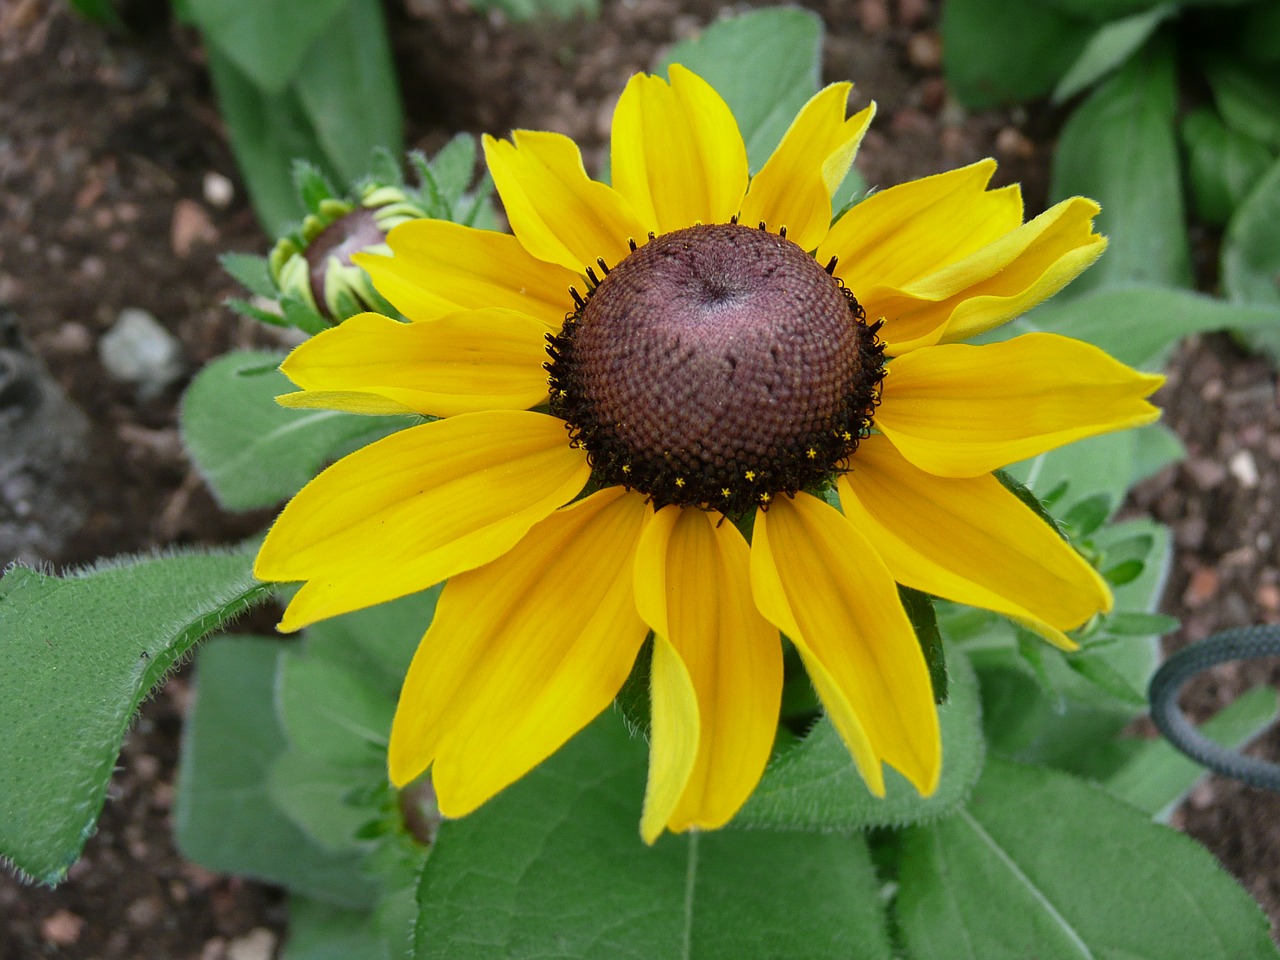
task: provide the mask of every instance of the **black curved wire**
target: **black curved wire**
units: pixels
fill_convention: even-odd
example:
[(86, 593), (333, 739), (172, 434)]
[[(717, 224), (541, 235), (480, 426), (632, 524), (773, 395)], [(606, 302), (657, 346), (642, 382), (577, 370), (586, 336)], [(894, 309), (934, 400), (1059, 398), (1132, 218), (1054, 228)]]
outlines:
[(1280, 793), (1280, 764), (1239, 754), (1206, 738), (1190, 723), (1177, 704), (1178, 693), (1186, 682), (1209, 667), (1223, 662), (1280, 655), (1280, 625), (1264, 625), (1231, 629), (1192, 644), (1172, 655), (1156, 672), (1150, 682), (1148, 690), (1152, 718), (1160, 731), (1176, 748), (1205, 767), (1253, 786)]

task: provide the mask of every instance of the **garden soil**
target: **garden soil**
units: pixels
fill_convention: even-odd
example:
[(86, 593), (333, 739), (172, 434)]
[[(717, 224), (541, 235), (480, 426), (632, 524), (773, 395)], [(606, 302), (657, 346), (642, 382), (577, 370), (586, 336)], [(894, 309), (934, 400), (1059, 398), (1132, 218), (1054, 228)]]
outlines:
[[(169, 21), (163, 0), (126, 2), (135, 32), (115, 36), (76, 18), (63, 0), (0, 0), (0, 306), (84, 418), (71, 417), (85, 439), (42, 467), (41, 488), (21, 503), (0, 500), (0, 563), (18, 557), (58, 568), (173, 544), (230, 544), (264, 527), (272, 513), (230, 515), (218, 509), (183, 453), (175, 423), (181, 390), (201, 366), (231, 348), (281, 346), (271, 332), (234, 316), (221, 302), (238, 291), (214, 259), (221, 250), (267, 251), (236, 174), (194, 34)], [(97, 832), (64, 883), (52, 891), (0, 875), (0, 960), (36, 958), (247, 960), (275, 956), (284, 940), (286, 912), (281, 892), (186, 864), (174, 849), (170, 822), (180, 728), (190, 697), (189, 667), (146, 703), (125, 745)], [(475, 12), (460, 0), (389, 0), (388, 11), (413, 146), (433, 152), (456, 130), (504, 132), (515, 126), (559, 130), (583, 143), (590, 163), (603, 155), (612, 107), (627, 77), (723, 13), (723, 5), (705, 0), (605, 0), (600, 18), (530, 26)], [(1280, 620), (1280, 550), (1274, 518), (1280, 490), (1280, 416), (1274, 369), (1221, 335), (1190, 341), (1174, 357), (1169, 385), (1157, 396), (1190, 456), (1139, 488), (1127, 510), (1150, 513), (1174, 529), (1177, 551), (1162, 609), (1184, 621), (1171, 649), (1225, 627)], [(1031, 214), (1044, 209), (1051, 152), (1062, 115), (1046, 108), (966, 114), (948, 95), (942, 76), (936, 4), (923, 0), (807, 3), (826, 20), (825, 77), (858, 81), (857, 101), (874, 96), (880, 112), (858, 160), (869, 184), (885, 186), (992, 155), (1001, 162), (998, 182), (1022, 182)], [(1195, 790), (1173, 822), (1204, 843), (1280, 922), (1280, 797), (1214, 777)], [(109, 377), (98, 355), (103, 336), (130, 306), (150, 312), (181, 344), (184, 376), (148, 398)], [(1277, 684), (1280, 670), (1269, 662), (1220, 667), (1190, 688), (1183, 703), (1200, 720), (1257, 683)], [(1203, 289), (1213, 291), (1216, 236), (1196, 234)], [(1272, 731), (1253, 749), (1280, 760), (1280, 732)], [(273, 618), (265, 611), (240, 626), (267, 631)]]

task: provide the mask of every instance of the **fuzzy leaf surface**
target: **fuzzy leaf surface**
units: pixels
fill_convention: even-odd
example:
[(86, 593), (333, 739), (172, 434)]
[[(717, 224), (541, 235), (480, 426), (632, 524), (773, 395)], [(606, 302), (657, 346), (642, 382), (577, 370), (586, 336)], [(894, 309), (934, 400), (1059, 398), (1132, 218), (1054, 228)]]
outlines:
[(1280, 955), (1271, 941), (1266, 916), (1205, 850), (1189, 838), (1150, 821), (1145, 814), (1115, 799), (1101, 788), (1045, 768), (1027, 767), (991, 758), (971, 802), (955, 816), (937, 824), (911, 828), (904, 840), (897, 916), (907, 948), (915, 960), (1209, 960), (1271, 960)]
[(292, 496), (315, 475), (325, 463), (345, 451), (384, 436), (410, 422), (406, 417), (369, 417), (326, 410), (297, 410), (280, 407), (273, 398), (296, 388), (277, 368), (284, 355), (263, 351), (235, 351), (216, 359), (198, 374), (183, 397), (180, 420), (183, 441), (195, 465), (221, 505), (234, 511), (268, 507)]
[(1007, 3), (1002, 0), (950, 0), (943, 5), (941, 26), (946, 77), (959, 100), (969, 109), (984, 109), (1046, 95), (1079, 58), (1094, 32), (1093, 24), (1042, 3)]
[(890, 954), (874, 871), (862, 837), (833, 834), (725, 831), (662, 837), (652, 848), (642, 844), (637, 831), (645, 779), (645, 749), (613, 711), (608, 711), (545, 763), (467, 818), (444, 823), (421, 878), (415, 959), (453, 960), (599, 960), (740, 960), (744, 957), (785, 957), (791, 960), (887, 960)]
[(198, 640), (267, 595), (267, 587), (251, 577), (251, 551), (236, 550), (116, 559), (59, 578), (15, 565), (0, 580), (0, 729), (4, 730), (0, 759), (0, 852), (23, 872), (45, 883), (59, 882), (93, 831), (128, 724), (141, 701)]
[(1102, 84), (1072, 114), (1062, 130), (1055, 157), (1050, 191), (1054, 200), (1080, 195), (1096, 200), (1102, 207), (1096, 226), (1111, 241), (1103, 258), (1072, 283), (1068, 293), (1074, 297), (1099, 287), (1121, 283), (1148, 283), (1158, 286), (1190, 287), (1192, 279), (1181, 188), (1181, 167), (1175, 125), (1176, 95), (1174, 63), (1165, 44), (1151, 43)]
[(271, 768), (288, 747), (277, 720), (273, 700), (281, 643), (261, 638), (225, 636), (203, 648), (197, 662), (196, 703), (185, 727), (174, 814), (176, 840), (183, 855), (211, 870), (242, 874), (346, 907), (370, 906), (378, 893), (374, 884), (359, 873), (360, 858), (352, 853), (332, 854), (312, 840), (274, 803), (269, 789)]
[(1240, 309), (1257, 309), (1269, 317), (1269, 323), (1259, 328), (1242, 331), (1254, 344), (1270, 351), (1273, 356), (1280, 356), (1280, 161), (1276, 161), (1244, 200), (1230, 222), (1223, 243), (1221, 256), (1223, 285), (1229, 297), (1241, 305)]
[(825, 717), (819, 721), (801, 743), (772, 760), (755, 792), (729, 826), (775, 830), (840, 831), (847, 832), (933, 820), (947, 815), (963, 803), (982, 770), (985, 748), (981, 728), (979, 693), (975, 673), (964, 656), (954, 648), (948, 649), (949, 701), (938, 708), (942, 732), (943, 771), (939, 788), (930, 798), (922, 798), (896, 770), (885, 769), (886, 796), (882, 799), (871, 794), (864, 785), (842, 740)]

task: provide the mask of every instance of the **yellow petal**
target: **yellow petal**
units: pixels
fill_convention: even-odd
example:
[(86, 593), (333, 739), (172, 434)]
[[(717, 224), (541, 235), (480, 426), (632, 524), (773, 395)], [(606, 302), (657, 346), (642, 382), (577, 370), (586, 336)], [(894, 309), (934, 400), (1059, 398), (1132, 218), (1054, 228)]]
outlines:
[(373, 313), (360, 314), (302, 343), (289, 356), (280, 367), (303, 391), (277, 398), (283, 406), (345, 410), (360, 413), (416, 413), (438, 417), (496, 409), (526, 409), (547, 400), (545, 326), (527, 315), (502, 308), (456, 312), (433, 320), (407, 324)]
[(936, 789), (941, 765), (940, 731), (927, 666), (891, 575), (866, 538), (840, 513), (814, 497), (799, 492), (794, 499), (780, 498), (757, 515), (750, 558), (751, 585), (757, 607), (795, 643), (830, 718), (848, 747), (871, 792), (884, 795), (882, 761), (898, 769), (924, 796)]
[(627, 199), (651, 231), (664, 233), (701, 223), (726, 223), (737, 211), (747, 187), (748, 171), (746, 150), (733, 114), (718, 93), (703, 79), (676, 63), (669, 68), (670, 83), (658, 76), (634, 74), (622, 94), (612, 120), (611, 171), (614, 188)]
[(557, 133), (520, 130), (513, 132), (513, 143), (485, 135), (483, 143), (488, 166), (514, 233), (527, 252), (540, 259), (579, 272), (594, 265), (600, 257), (612, 268), (629, 253), (628, 239), (644, 242), (649, 228), (617, 190), (588, 178), (577, 145), (567, 137)]
[(386, 239), (395, 256), (358, 254), (352, 259), (368, 272), (377, 290), (410, 320), (428, 320), (463, 309), (498, 307), (524, 312), (557, 331), (573, 305), (568, 292), (569, 285), (582, 284), (577, 273), (530, 256), (513, 235), (480, 230), (446, 221), (420, 219), (408, 221), (393, 228)]
[(640, 829), (643, 842), (652, 845), (666, 828), (683, 795), (696, 766), (701, 735), (698, 698), (689, 671), (671, 643), (659, 635), (655, 635), (650, 670), (651, 703), (650, 758)]
[(655, 634), (652, 680), (653, 700), (649, 782), (641, 828), (644, 839), (652, 844), (664, 826), (675, 831), (717, 828), (727, 822), (751, 794), (768, 760), (776, 731), (782, 683), (781, 648), (777, 630), (755, 610), (750, 596), (749, 547), (739, 530), (715, 513), (667, 506), (658, 512), (642, 538), (635, 558), (636, 607)]
[(1104, 580), (1071, 546), (990, 474), (969, 478), (941, 478), (917, 469), (904, 459), (883, 436), (874, 435), (862, 441), (852, 459), (852, 469), (837, 482), (845, 516), (872, 542), (896, 581), (927, 593), (1001, 613), (1021, 621), (1042, 624), (1037, 631), (1068, 650), (1077, 646), (1062, 633), (1079, 626), (1097, 612), (1111, 609), (1112, 596)]
[(833, 213), (831, 198), (846, 176), (863, 137), (875, 113), (875, 103), (846, 120), (845, 110), (852, 83), (831, 84), (812, 97), (795, 119), (772, 155), (752, 180), (741, 213), (741, 223), (753, 227), (763, 220), (772, 231), (786, 226), (788, 238), (807, 251), (817, 248), (827, 235)]
[(875, 425), (912, 464), (931, 473), (951, 477), (974, 477), (1082, 438), (1152, 422), (1159, 417), (1160, 410), (1144, 400), (1163, 384), (1164, 377), (1140, 373), (1122, 364), (1091, 344), (1052, 334), (1037, 333), (983, 346), (955, 344), (922, 348), (892, 360), (884, 380), (882, 403), (875, 414)]
[(1097, 204), (1082, 197), (1062, 202), (1013, 232), (931, 275), (899, 289), (879, 288), (867, 293), (867, 314), (892, 318), (885, 326), (894, 328), (889, 352), (896, 355), (929, 343), (963, 340), (998, 326), (1055, 294), (1097, 259), (1105, 249), (1107, 240), (1093, 232), (1092, 221), (1099, 210)]
[(832, 256), (839, 257), (836, 272), (860, 300), (866, 292), (881, 286), (903, 287), (963, 258), (1022, 225), (1022, 200), (1017, 186), (987, 191), (987, 185), (996, 168), (996, 161), (988, 159), (954, 170), (876, 191), (846, 212), (832, 228), (825, 242), (819, 247), (818, 258), (823, 264)]
[(563, 421), (537, 412), (493, 411), (459, 416), (406, 429), (352, 453), (322, 472), (290, 501), (269, 532), (255, 562), (255, 576), (266, 581), (308, 581), (287, 607), (279, 629), (292, 631), (313, 622), (415, 592), (506, 553), (533, 525), (579, 493), (590, 473), (583, 453), (569, 447)]
[(389, 755), (390, 777), (397, 786), (409, 782), (434, 762), (433, 780), (442, 813), (452, 817), (465, 815), (542, 761), (609, 705), (627, 676), (648, 630), (635, 612), (631, 561), (650, 510), (641, 496), (613, 486), (544, 519), (509, 553), (485, 566), (451, 579), (442, 593), (433, 624), (422, 641), (405, 680), (392, 729)]

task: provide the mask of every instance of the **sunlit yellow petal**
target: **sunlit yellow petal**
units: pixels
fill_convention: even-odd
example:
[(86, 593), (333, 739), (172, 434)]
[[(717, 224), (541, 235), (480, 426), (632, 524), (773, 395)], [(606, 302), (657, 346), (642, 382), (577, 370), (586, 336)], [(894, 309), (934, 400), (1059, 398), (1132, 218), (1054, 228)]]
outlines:
[(335, 409), (361, 413), (418, 413), (437, 417), (495, 409), (526, 409), (547, 400), (545, 325), (527, 315), (502, 308), (451, 313), (433, 320), (407, 324), (373, 313), (357, 315), (303, 343), (291, 353), (280, 367), (303, 391), (277, 398), (283, 406)]
[[(659, 511), (642, 538), (635, 564), (636, 604), (641, 615), (655, 632), (650, 779), (641, 834), (651, 843), (664, 826), (676, 831), (692, 828), (717, 828), (729, 820), (754, 789), (769, 757), (776, 729), (782, 682), (781, 648), (777, 630), (756, 611), (751, 599), (748, 544), (736, 527), (717, 515), (698, 510), (667, 507)], [(696, 747), (696, 763), (688, 757), (690, 742)]]
[(687, 668), (672, 644), (660, 635), (655, 635), (650, 670), (651, 707), (650, 742), (650, 757), (640, 829), (643, 841), (653, 844), (667, 826), (684, 793), (696, 765), (701, 732), (697, 693)]
[(940, 732), (927, 666), (913, 630), (901, 604), (893, 578), (864, 536), (840, 513), (814, 497), (799, 492), (794, 499), (778, 498), (768, 510), (757, 513), (750, 559), (751, 586), (757, 607), (794, 642), (834, 726), (840, 732), (870, 790), (882, 796), (884, 790), (882, 760), (897, 769), (925, 796), (936, 788), (941, 766)]
[(904, 459), (883, 436), (873, 435), (859, 444), (850, 470), (838, 483), (844, 515), (869, 539), (897, 582), (940, 597), (1000, 612), (1021, 621), (1040, 621), (1059, 646), (1075, 647), (1061, 632), (1079, 626), (1097, 612), (1110, 610), (1113, 598), (1104, 580), (1073, 548), (989, 473), (974, 478), (941, 478), (917, 469)]
[(1100, 208), (1091, 200), (1076, 198), (1060, 203), (1032, 221), (961, 260), (901, 289), (877, 288), (866, 295), (868, 315), (892, 317), (885, 327), (893, 355), (930, 343), (963, 340), (997, 326), (1025, 312), (1060, 290), (1100, 256), (1108, 241), (1093, 232), (1092, 221)]
[(415, 592), (506, 553), (533, 525), (579, 493), (590, 472), (584, 454), (568, 446), (563, 421), (536, 412), (494, 411), (459, 416), (406, 429), (346, 456), (320, 474), (290, 501), (268, 534), (255, 562), (255, 576), (266, 581), (308, 581), (289, 604), (279, 627), (293, 631), (315, 621)]
[(402, 786), (434, 763), (432, 777), (442, 812), (455, 818), (469, 812), (551, 754), (609, 704), (627, 676), (648, 630), (635, 612), (631, 561), (650, 510), (640, 495), (614, 487), (595, 494), (545, 519), (508, 553), (488, 565), (452, 578), (442, 593), (434, 621), (418, 649), (404, 683), (391, 734), (389, 762), (392, 782)]
[(613, 185), (652, 230), (662, 234), (697, 223), (726, 223), (737, 211), (747, 187), (748, 170), (746, 150), (734, 116), (717, 92), (705, 81), (676, 63), (669, 68), (670, 83), (660, 77), (638, 74), (630, 79), (619, 101), (612, 123), (611, 172)]
[(447, 221), (419, 219), (405, 222), (392, 229), (386, 239), (395, 256), (359, 254), (352, 258), (368, 272), (377, 290), (410, 320), (428, 320), (463, 309), (495, 307), (522, 311), (557, 331), (572, 306), (568, 286), (582, 283), (576, 272), (532, 257), (513, 235), (480, 230)]
[(1039, 333), (981, 346), (954, 344), (922, 348), (892, 360), (884, 380), (882, 404), (875, 414), (875, 425), (913, 465), (939, 476), (974, 477), (1085, 437), (1153, 422), (1161, 412), (1146, 400), (1164, 381), (1163, 377), (1136, 372), (1092, 345), (1058, 335)]
[(483, 137), (486, 160), (513, 232), (527, 252), (540, 259), (579, 272), (602, 258), (611, 268), (629, 253), (628, 239), (644, 242), (649, 228), (623, 196), (609, 186), (590, 179), (586, 173), (578, 147), (570, 138), (555, 133), (521, 130), (513, 132), (513, 142)]
[(837, 83), (820, 90), (802, 109), (767, 162), (753, 178), (741, 212), (741, 222), (751, 227), (762, 221), (773, 231), (785, 225), (788, 238), (806, 250), (814, 250), (826, 237), (833, 213), (831, 198), (846, 176), (863, 137), (875, 113), (875, 103), (846, 119), (846, 103), (853, 84)]
[(836, 272), (859, 298), (876, 287), (901, 288), (965, 257), (1021, 226), (1023, 209), (1017, 186), (987, 191), (987, 184), (997, 168), (994, 160), (988, 159), (951, 171), (897, 185), (873, 193), (842, 215), (818, 250), (818, 259), (824, 263), (833, 255), (839, 258)]

